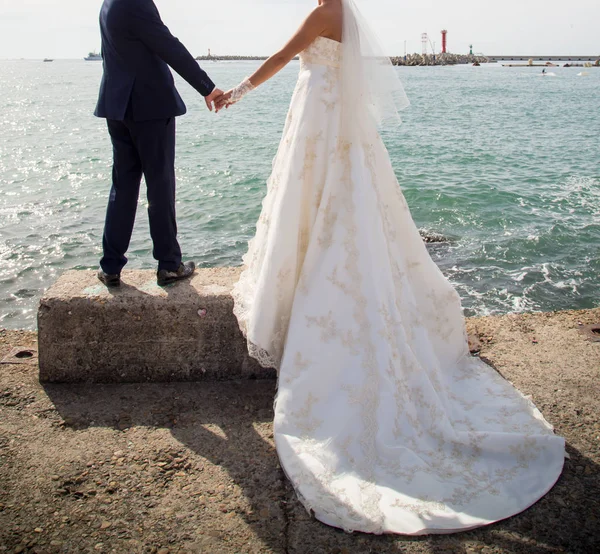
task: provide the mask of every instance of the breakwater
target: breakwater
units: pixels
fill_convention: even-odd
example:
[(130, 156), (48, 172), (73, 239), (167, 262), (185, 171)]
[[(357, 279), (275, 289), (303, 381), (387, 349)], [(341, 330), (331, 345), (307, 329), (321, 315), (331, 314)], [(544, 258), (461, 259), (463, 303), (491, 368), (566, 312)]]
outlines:
[(222, 61), (263, 61), (269, 58), (266, 56), (241, 56), (237, 55), (225, 56), (214, 56), (197, 56), (195, 59), (198, 61), (215, 61), (213, 62)]
[(490, 61), (487, 57), (479, 55), (464, 55), (447, 53), (441, 54), (415, 54), (404, 56), (391, 57), (392, 64), (396, 66), (426, 66), (447, 65), (470, 64), (478, 64), (487, 63)]
[(567, 61), (590, 62), (596, 62), (597, 65), (600, 65), (600, 54), (596, 55), (586, 56), (564, 55), (544, 56), (535, 55), (525, 56), (515, 55), (499, 56), (493, 55), (487, 56), (491, 62), (504, 61), (526, 61), (530, 60), (539, 61)]
[[(424, 55), (418, 54), (412, 54), (405, 56), (393, 56), (389, 58), (395, 66), (423, 66), (446, 65), (451, 65), (475, 63), (487, 63), (491, 60), (484, 56), (468, 55), (463, 55), (446, 53), (436, 55), (428, 54)], [(197, 61), (207, 62), (232, 61), (263, 61), (269, 58), (266, 56), (240, 56), (236, 55), (226, 56), (212, 56), (200, 56), (196, 57)]]
[[(429, 66), (450, 65), (491, 63), (499, 61), (527, 61), (531, 60), (540, 61), (582, 61), (594, 63), (594, 66), (600, 66), (600, 56), (496, 56), (474, 55), (470, 54), (466, 55), (449, 53), (437, 54), (422, 54), (414, 53), (406, 56), (391, 56), (390, 59), (395, 66)], [(237, 55), (225, 56), (212, 56), (198, 56), (195, 60), (202, 61), (263, 61), (269, 58), (266, 56), (241, 56)], [(576, 64), (569, 64), (575, 67), (580, 67)]]

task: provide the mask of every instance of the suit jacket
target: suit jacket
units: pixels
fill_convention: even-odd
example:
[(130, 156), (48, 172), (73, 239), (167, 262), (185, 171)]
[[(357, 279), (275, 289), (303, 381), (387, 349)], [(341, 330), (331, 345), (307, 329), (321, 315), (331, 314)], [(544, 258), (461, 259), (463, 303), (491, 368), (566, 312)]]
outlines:
[(163, 23), (153, 0), (104, 0), (100, 15), (100, 25), (102, 42), (103, 74), (95, 116), (123, 121), (129, 106), (128, 116), (137, 121), (166, 118), (182, 115), (187, 111), (185, 105), (175, 86), (169, 65), (203, 96), (209, 95), (215, 86), (190, 53)]

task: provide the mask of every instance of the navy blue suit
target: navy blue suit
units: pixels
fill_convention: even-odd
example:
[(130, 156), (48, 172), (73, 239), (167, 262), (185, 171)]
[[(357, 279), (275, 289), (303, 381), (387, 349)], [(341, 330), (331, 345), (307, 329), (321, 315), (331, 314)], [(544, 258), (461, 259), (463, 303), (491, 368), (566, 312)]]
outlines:
[(113, 146), (114, 160), (111, 191), (107, 212), (103, 240), (104, 255), (100, 263), (103, 270), (110, 274), (118, 274), (127, 262), (125, 255), (128, 248), (134, 223), (142, 174), (146, 180), (149, 209), (150, 229), (154, 247), (153, 253), (160, 269), (176, 270), (181, 262), (181, 251), (178, 243), (175, 213), (175, 117), (186, 113), (186, 107), (175, 87), (169, 65), (203, 96), (209, 95), (214, 89), (214, 84), (189, 52), (163, 23), (153, 0), (104, 0), (100, 15), (100, 25), (102, 41), (103, 74), (95, 116), (106, 118)]

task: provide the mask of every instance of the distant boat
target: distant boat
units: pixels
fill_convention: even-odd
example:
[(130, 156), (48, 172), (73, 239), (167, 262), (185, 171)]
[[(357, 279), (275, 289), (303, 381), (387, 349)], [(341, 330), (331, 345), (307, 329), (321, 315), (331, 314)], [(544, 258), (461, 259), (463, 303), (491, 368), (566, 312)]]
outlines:
[(90, 52), (87, 57), (83, 58), (87, 61), (100, 61), (102, 60), (102, 56), (96, 52), (94, 51), (95, 52)]
[(52, 59), (46, 58), (42, 61), (45, 62), (51, 62), (55, 61)]

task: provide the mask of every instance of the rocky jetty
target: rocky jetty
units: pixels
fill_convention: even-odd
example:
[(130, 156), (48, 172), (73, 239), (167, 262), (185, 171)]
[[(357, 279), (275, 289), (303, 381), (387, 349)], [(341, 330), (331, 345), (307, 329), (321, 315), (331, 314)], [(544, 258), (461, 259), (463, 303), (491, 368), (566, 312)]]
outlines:
[(263, 61), (269, 58), (267, 56), (241, 56), (237, 55), (227, 56), (215, 56), (211, 55), (209, 56), (197, 56), (195, 59), (198, 61)]
[[(451, 54), (447, 53), (445, 54), (431, 55), (411, 54), (406, 57), (406, 59), (402, 56), (394, 56), (390, 58), (393, 64), (397, 66), (421, 66), (448, 65), (482, 63), (487, 63), (491, 60), (484, 56), (466, 55)], [(267, 56), (241, 56), (237, 55), (225, 56), (217, 56), (212, 55), (208, 56), (198, 56), (195, 60), (204, 62), (209, 61), (263, 61), (267, 59)]]
[(467, 55), (463, 55), (447, 53), (434, 55), (430, 54), (423, 55), (414, 53), (406, 56), (406, 58), (399, 56), (390, 58), (394, 66), (422, 66), (445, 65), (470, 64), (475, 64), (488, 63), (489, 59), (485, 56)]

